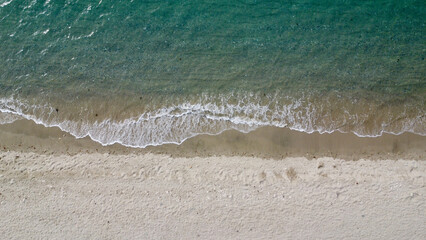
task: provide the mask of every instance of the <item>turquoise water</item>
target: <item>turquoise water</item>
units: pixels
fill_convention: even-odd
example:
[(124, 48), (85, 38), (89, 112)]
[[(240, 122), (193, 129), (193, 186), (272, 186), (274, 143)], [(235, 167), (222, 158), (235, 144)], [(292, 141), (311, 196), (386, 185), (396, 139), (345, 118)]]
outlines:
[(287, 127), (304, 132), (352, 132), (360, 136), (380, 136), (384, 131), (396, 134), (410, 132), (426, 136), (426, 41), (426, 3), (422, 1), (254, 1), (77, 1), (0, 0), (0, 123), (4, 124), (24, 118), (49, 126), (57, 126), (77, 137), (88, 136), (105, 145), (116, 143), (136, 147), (169, 143), (180, 143), (186, 139), (201, 134), (217, 134), (229, 128), (247, 132), (262, 126)]

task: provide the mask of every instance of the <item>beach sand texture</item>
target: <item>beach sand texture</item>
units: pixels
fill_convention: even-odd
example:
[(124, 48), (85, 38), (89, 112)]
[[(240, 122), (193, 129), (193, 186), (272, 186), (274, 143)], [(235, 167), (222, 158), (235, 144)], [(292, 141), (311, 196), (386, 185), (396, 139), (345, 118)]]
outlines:
[(0, 155), (0, 231), (3, 239), (177, 239), (385, 239), (424, 239), (426, 235), (425, 195), (426, 161), (394, 160), (371, 161), (367, 160), (349, 161), (331, 158), (309, 159), (303, 158), (289, 158), (274, 160), (249, 157), (212, 157), (174, 158), (169, 156), (155, 154), (133, 155), (116, 155), (105, 153), (66, 155), (46, 155), (28, 152), (2, 151)]

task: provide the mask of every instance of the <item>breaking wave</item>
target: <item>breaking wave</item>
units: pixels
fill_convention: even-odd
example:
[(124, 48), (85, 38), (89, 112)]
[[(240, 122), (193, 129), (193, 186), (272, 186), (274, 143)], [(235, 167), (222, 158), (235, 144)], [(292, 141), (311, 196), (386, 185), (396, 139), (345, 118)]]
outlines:
[(107, 116), (101, 119), (92, 118), (87, 110), (82, 108), (81, 111), (64, 114), (47, 102), (36, 104), (16, 97), (0, 98), (0, 124), (7, 124), (22, 119), (31, 120), (46, 127), (58, 127), (62, 130), (71, 134), (77, 138), (83, 138), (88, 136), (93, 140), (103, 145), (111, 145), (117, 143), (125, 146), (142, 148), (171, 143), (180, 144), (189, 138), (202, 134), (216, 135), (228, 130), (233, 129), (243, 132), (249, 132), (261, 126), (287, 127), (293, 130), (309, 133), (317, 132), (322, 133), (331, 133), (335, 131), (346, 132), (351, 132), (360, 137), (376, 137), (385, 133), (398, 134), (409, 132), (425, 136), (425, 111), (409, 104), (402, 104), (398, 106), (388, 106), (384, 104), (373, 104), (363, 101), (347, 100), (337, 101), (331, 98), (320, 102), (310, 97), (297, 98), (287, 97), (281, 97), (277, 94), (265, 96), (258, 94), (232, 94), (213, 97), (206, 94), (191, 100), (178, 99), (172, 104), (168, 104), (142, 112), (134, 111), (134, 116), (121, 119), (119, 117)]

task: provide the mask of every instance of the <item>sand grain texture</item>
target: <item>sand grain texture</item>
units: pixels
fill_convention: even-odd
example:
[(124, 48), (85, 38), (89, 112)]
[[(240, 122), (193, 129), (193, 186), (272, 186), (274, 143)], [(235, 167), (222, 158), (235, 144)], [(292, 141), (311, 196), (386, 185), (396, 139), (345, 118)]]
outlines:
[(344, 239), (426, 239), (425, 193), (426, 161), (392, 160), (372, 161), (366, 160), (350, 161), (328, 158), (308, 160), (304, 158), (289, 158), (278, 160), (244, 157), (172, 158), (168, 156), (151, 154), (137, 155), (84, 154), (51, 156), (33, 153), (0, 152), (0, 234), (2, 239), (156, 239)]

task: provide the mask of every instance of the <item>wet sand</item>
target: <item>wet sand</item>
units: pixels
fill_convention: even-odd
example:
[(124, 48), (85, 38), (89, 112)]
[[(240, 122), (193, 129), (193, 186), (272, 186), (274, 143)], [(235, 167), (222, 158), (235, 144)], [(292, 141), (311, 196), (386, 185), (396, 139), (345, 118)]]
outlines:
[(288, 157), (305, 157), (309, 159), (321, 157), (333, 157), (348, 160), (371, 159), (401, 159), (424, 160), (426, 156), (426, 136), (421, 136), (409, 133), (405, 133), (400, 135), (384, 134), (380, 137), (358, 137), (351, 133), (343, 133), (335, 132), (331, 134), (323, 134), (315, 133), (309, 134), (284, 128), (268, 127), (263, 127), (249, 133), (242, 133), (234, 130), (230, 130), (216, 136), (202, 135), (189, 139), (180, 145), (172, 144), (167, 144), (160, 146), (148, 147), (144, 149), (124, 147), (118, 144), (104, 146), (91, 140), (89, 137), (77, 139), (56, 127), (48, 128), (27, 120), (20, 120), (10, 124), (0, 125), (0, 149), (5, 150), (14, 150), (24, 152), (59, 154), (95, 153), (95, 152), (115, 154), (143, 154), (147, 153), (166, 154), (172, 157), (197, 157), (220, 156), (247, 156), (264, 158), (281, 159)]

